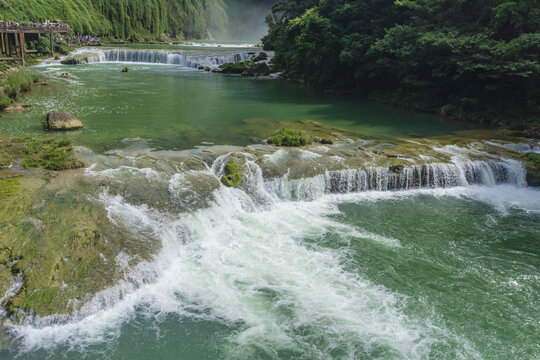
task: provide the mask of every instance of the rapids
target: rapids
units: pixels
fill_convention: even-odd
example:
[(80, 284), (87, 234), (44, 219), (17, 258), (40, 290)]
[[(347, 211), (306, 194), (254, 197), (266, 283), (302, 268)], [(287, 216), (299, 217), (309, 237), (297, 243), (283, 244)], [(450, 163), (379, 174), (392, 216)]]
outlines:
[[(103, 261), (113, 262), (122, 280), (96, 295), (70, 315), (39, 317), (29, 314), (5, 322), (6, 338), (0, 341), (1, 359), (99, 359), (108, 358), (219, 359), (533, 359), (538, 355), (540, 274), (538, 267), (540, 228), (540, 189), (528, 186), (524, 165), (516, 159), (516, 151), (536, 151), (537, 144), (525, 140), (513, 144), (495, 139), (425, 138), (461, 129), (460, 124), (440, 123), (431, 117), (385, 107), (329, 99), (278, 80), (249, 80), (191, 71), (201, 64), (215, 65), (238, 52), (226, 49), (208, 57), (208, 49), (199, 54), (173, 50), (102, 49), (93, 64), (69, 68), (76, 78), (61, 84), (77, 91), (63, 93), (58, 82), (36, 94), (36, 112), (62, 105), (78, 109), (88, 122), (85, 131), (68, 135), (86, 146), (74, 149), (87, 168), (76, 173), (95, 191), (88, 199), (102, 208), (115, 228), (129, 234), (142, 247), (154, 242), (160, 245), (151, 256), (135, 264), (125, 251)], [(300, 149), (276, 148), (259, 142), (272, 126), (284, 121), (337, 136), (332, 146), (316, 144)], [(10, 135), (32, 130), (34, 113), (0, 124), (0, 128)], [(239, 188), (227, 188), (220, 181), (231, 158), (238, 162), (242, 177)], [(53, 78), (67, 68), (50, 62), (36, 69)], [(23, 285), (23, 279), (15, 278), (7, 294), (0, 294), (0, 303)], [(124, 78), (118, 61), (138, 64)]]

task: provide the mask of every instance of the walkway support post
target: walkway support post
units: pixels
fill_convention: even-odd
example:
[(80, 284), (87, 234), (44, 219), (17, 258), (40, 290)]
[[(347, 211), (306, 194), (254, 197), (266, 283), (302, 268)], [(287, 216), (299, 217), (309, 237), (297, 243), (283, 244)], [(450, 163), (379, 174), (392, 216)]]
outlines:
[(53, 32), (51, 31), (49, 35), (50, 39), (50, 49), (51, 55), (54, 59), (54, 55), (53, 40)]

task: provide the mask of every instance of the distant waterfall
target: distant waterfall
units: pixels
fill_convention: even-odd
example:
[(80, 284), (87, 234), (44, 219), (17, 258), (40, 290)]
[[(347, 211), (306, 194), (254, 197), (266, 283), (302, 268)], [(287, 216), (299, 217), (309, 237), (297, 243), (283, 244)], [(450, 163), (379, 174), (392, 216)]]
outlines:
[(135, 49), (111, 49), (109, 50), (100, 50), (97, 52), (98, 56), (92, 56), (87, 59), (89, 63), (111, 62), (128, 63), (141, 63), (158, 64), (177, 65), (192, 68), (197, 68), (201, 66), (213, 68), (226, 63), (236, 63), (246, 61), (253, 57), (255, 53), (242, 53), (222, 55), (195, 54), (179, 51), (133, 50)]

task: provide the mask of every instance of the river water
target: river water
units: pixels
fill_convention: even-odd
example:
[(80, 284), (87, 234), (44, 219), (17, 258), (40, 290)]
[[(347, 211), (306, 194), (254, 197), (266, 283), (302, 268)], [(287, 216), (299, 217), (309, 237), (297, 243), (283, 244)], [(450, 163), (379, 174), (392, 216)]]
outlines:
[[(253, 79), (215, 74), (193, 69), (187, 62), (150, 61), (150, 54), (130, 54), (119, 63), (104, 53), (97, 63), (77, 66), (43, 65), (35, 69), (55, 79), (32, 95), (33, 111), (22, 116), (5, 116), (0, 119), (0, 130), (9, 134), (40, 133), (37, 115), (53, 109), (68, 109), (83, 118), (86, 130), (68, 135), (97, 154), (84, 176), (112, 180), (149, 192), (135, 201), (128, 192), (101, 192), (98, 200), (115, 223), (133, 231), (133, 236), (156, 239), (162, 246), (151, 260), (125, 270), (125, 281), (101, 293), (79, 315), (66, 322), (35, 322), (9, 329), (15, 341), (9, 350), (0, 351), (1, 358), (36, 359), (398, 359), (535, 359), (539, 356), (540, 252), (540, 191), (527, 185), (522, 164), (499, 155), (485, 159), (471, 149), (458, 150), (452, 145), (432, 146), (425, 156), (438, 152), (451, 153), (449, 164), (409, 165), (391, 175), (386, 168), (374, 167), (292, 176), (293, 170), (270, 178), (270, 166), (314, 166), (335, 150), (325, 147), (306, 151), (266, 149), (263, 156), (243, 147), (260, 141), (284, 124), (315, 121), (373, 143), (447, 135), (465, 127), (433, 116), (322, 93), (276, 79)], [(218, 180), (231, 153), (244, 158), (244, 183), (238, 190), (221, 186)], [(176, 169), (170, 157), (185, 150), (209, 155), (201, 169)], [(142, 152), (156, 160), (155, 166), (137, 162)], [(220, 57), (234, 55), (234, 50), (219, 50)], [(71, 79), (59, 79), (58, 74), (69, 72)], [(124, 157), (121, 165), (107, 158)], [(189, 57), (205, 57), (201, 49)], [(175, 205), (163, 206), (163, 197)], [(119, 71), (128, 64), (129, 73)], [(222, 151), (218, 145), (232, 145)]]

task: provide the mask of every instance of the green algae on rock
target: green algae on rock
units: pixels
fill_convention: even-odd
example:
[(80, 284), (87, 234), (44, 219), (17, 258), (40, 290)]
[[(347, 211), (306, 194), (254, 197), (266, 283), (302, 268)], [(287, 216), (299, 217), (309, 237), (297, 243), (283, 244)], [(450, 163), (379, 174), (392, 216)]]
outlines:
[(530, 152), (522, 155), (521, 158), (525, 160), (525, 165), (527, 169), (527, 181), (529, 185), (534, 186), (540, 186), (540, 154)]
[(61, 64), (66, 65), (77, 65), (86, 64), (88, 63), (90, 59), (94, 58), (99, 57), (99, 55), (95, 53), (82, 53), (80, 54), (76, 54), (72, 56), (66, 58), (60, 61)]
[(235, 159), (230, 159), (225, 168), (225, 174), (222, 176), (221, 181), (226, 186), (235, 188), (239, 186), (242, 180), (242, 175), (239, 167)]

